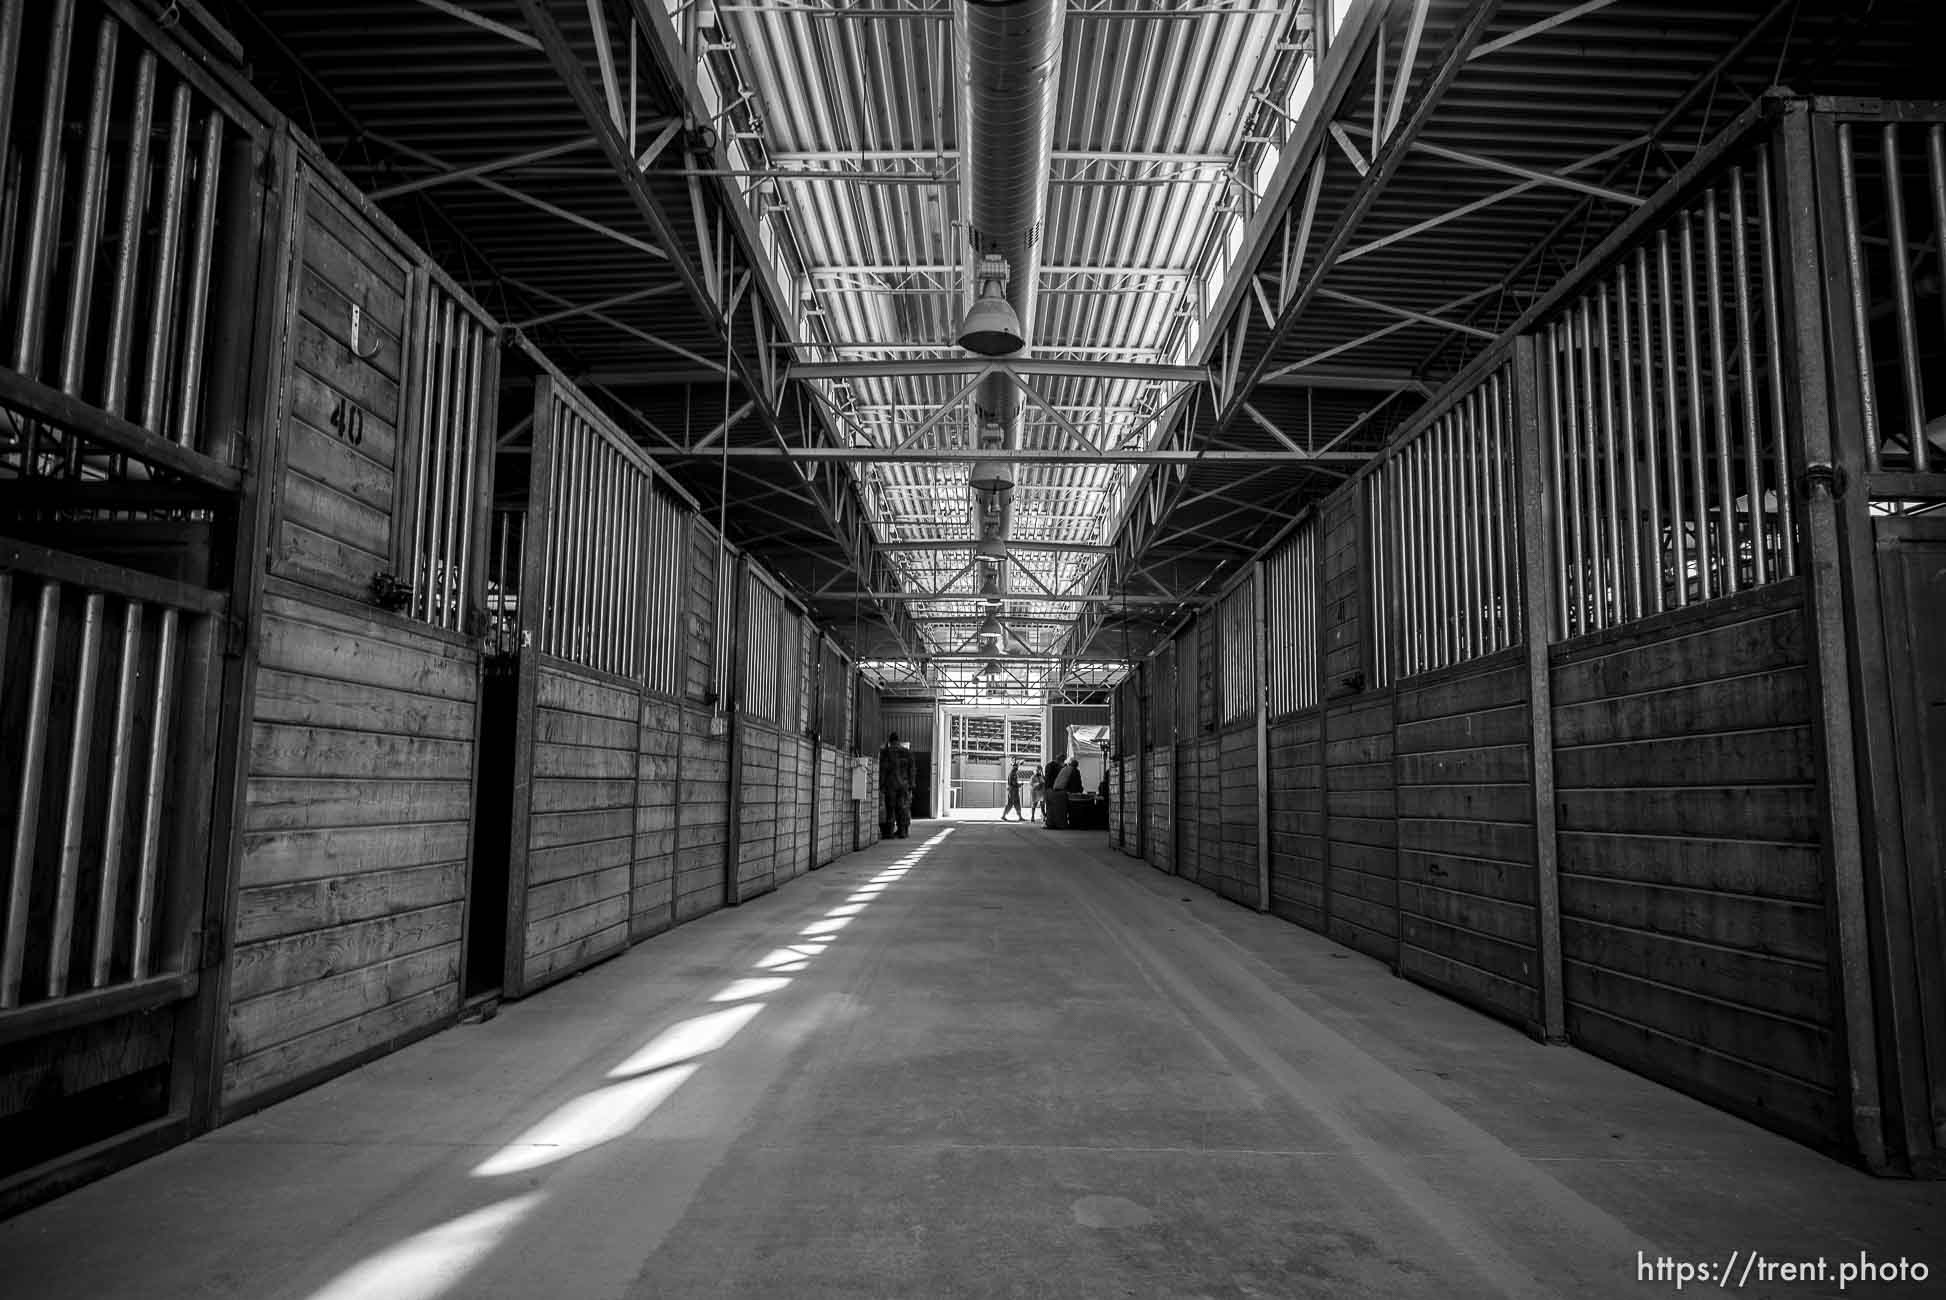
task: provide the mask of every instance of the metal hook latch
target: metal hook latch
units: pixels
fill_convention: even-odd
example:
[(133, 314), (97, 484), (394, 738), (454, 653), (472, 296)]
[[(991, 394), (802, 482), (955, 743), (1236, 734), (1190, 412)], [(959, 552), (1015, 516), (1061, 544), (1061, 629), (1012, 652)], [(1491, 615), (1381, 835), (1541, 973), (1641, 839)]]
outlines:
[(360, 338), (363, 324), (364, 308), (362, 304), (353, 304), (351, 308), (350, 321), (350, 350), (355, 359), (368, 360), (377, 355), (380, 344), (375, 340), (369, 351), (360, 351)]

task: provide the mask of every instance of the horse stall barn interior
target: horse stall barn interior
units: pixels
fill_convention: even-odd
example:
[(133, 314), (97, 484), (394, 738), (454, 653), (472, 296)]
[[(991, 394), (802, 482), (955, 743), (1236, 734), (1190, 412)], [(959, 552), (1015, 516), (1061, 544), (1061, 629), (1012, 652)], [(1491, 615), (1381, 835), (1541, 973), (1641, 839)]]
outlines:
[(464, 1003), (524, 995), (680, 922), (752, 896), (877, 837), (874, 818), (853, 819), (854, 751), (852, 698), (873, 689), (762, 565), (720, 540), (693, 500), (539, 351), (493, 318), (276, 112), (132, 3), (6, 5), (7, 39), (53, 53), (0, 88), (6, 186), (0, 245), (0, 784), (0, 1211), (40, 1199), (454, 1023)]
[[(1946, 436), (1923, 403), (1940, 390), (1935, 312), (1921, 321), (1907, 262), (1886, 252), (1946, 229), (1946, 109), (1771, 95), (1753, 105), (1401, 428), (1375, 460), (1290, 522), (1253, 566), (1133, 669), (1116, 697), (1145, 816), (1140, 854), (1157, 867), (1322, 934), (1548, 1041), (1567, 1041), (1784, 1133), (1884, 1170), (1938, 1174), (1946, 1131), (1946, 1001), (1942, 981), (1942, 674), (1924, 632), (1938, 622)], [(1263, 730), (1260, 770), (1247, 741), (1252, 722)], [(1261, 585), (1261, 624), (1249, 621), (1252, 583)]]
[[(319, 96), (322, 125), (278, 111), (324, 86), (253, 61), (203, 3), (0, 0), (0, 1216), (213, 1128), (878, 842), (880, 745), (896, 729), (915, 751), (915, 814), (932, 815), (945, 723), (979, 656), (926, 650), (916, 605), (940, 628), (1009, 621), (1041, 638), (1004, 676), (1044, 673), (1048, 754), (1065, 747), (1065, 721), (1111, 722), (1109, 842), (1160, 871), (1326, 939), (1543, 1041), (1574, 1046), (1881, 1174), (1946, 1176), (1946, 349), (1938, 257), (1946, 232), (1946, 103), (1759, 93), (1630, 194), (1572, 180), (1625, 213), (1462, 330), (1463, 350), (1386, 388), (1423, 400), (1350, 449), (1244, 451), (1183, 430), (1276, 361), (1250, 321), (1280, 315), (1299, 277), (1233, 276), (1243, 315), (1183, 344), (1210, 363), (1168, 365), (1121, 450), (1090, 443), (1084, 409), (1031, 383), (1127, 379), (1122, 363), (919, 357), (902, 377), (793, 333), (791, 260), (749, 218), (768, 174), (675, 108), (616, 129), (639, 49), (674, 32), (664, 7), (636, 5), (576, 81), (568, 143), (517, 155), (603, 221), (495, 180), (500, 162), (453, 163), (385, 143)], [(1110, 481), (1145, 529), (1201, 475), (1253, 460), (1299, 484), (1239, 543), (1205, 533), (1179, 586), (1139, 565), (1154, 535), (1021, 498), (1019, 536), (886, 532), (879, 507), (944, 482), (882, 470), (953, 469), (952, 512), (1026, 470)], [(617, 1), (470, 6), (394, 6), (511, 58), (574, 65)], [(1074, 446), (946, 445), (946, 408), (985, 387), (1017, 386)], [(1326, 115), (1338, 151), (1275, 164), (1287, 197), (1385, 181), (1410, 147), (1354, 138)], [(914, 376), (938, 387), (901, 445), (837, 437), (842, 421), (914, 408), (856, 392)], [(265, 2), (213, 7), (331, 26), (334, 8)], [(629, 234), (677, 194), (694, 227)], [(1362, 275), (1411, 230), (1340, 253)], [(450, 182), (465, 223), (413, 197)], [(531, 285), (570, 264), (580, 301)], [(1201, 272), (1167, 274), (1168, 292), (1211, 296)], [(676, 6), (695, 40), (704, 15), (767, 6)], [(1346, 17), (1347, 43), (1382, 21), (1371, 4)], [(1448, 320), (1411, 312), (1366, 340)], [(1309, 358), (1276, 373), (1313, 394)]]

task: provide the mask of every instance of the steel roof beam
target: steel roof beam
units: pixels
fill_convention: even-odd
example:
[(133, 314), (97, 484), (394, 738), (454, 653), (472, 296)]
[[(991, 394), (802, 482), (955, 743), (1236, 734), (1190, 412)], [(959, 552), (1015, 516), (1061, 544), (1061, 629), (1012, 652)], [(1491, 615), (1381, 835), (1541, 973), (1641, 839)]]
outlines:
[(792, 461), (806, 463), (969, 464), (983, 459), (1032, 464), (1104, 466), (1122, 464), (1153, 465), (1185, 464), (1306, 466), (1327, 463), (1361, 465), (1371, 458), (1362, 452), (1332, 452), (1166, 449), (1149, 450), (1121, 449), (1105, 451), (1054, 449), (921, 448), (798, 446), (735, 445), (727, 447), (675, 450), (647, 449), (660, 459), (681, 458)]
[(1209, 380), (1208, 367), (1136, 362), (1088, 362), (1045, 360), (1030, 358), (995, 362), (990, 358), (962, 354), (955, 357), (898, 361), (851, 361), (799, 363), (790, 367), (789, 378), (811, 381), (875, 378), (911, 378), (975, 374), (992, 365), (1012, 373), (1067, 378), (1082, 378), (1196, 384)]

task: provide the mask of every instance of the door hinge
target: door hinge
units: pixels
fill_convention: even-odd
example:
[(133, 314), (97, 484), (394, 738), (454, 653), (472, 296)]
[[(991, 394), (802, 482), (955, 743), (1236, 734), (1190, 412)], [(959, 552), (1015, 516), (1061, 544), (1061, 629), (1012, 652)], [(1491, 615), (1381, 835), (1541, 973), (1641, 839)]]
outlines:
[(250, 647), (250, 621), (246, 615), (232, 612), (224, 616), (224, 645), (223, 652), (226, 658), (242, 658)]

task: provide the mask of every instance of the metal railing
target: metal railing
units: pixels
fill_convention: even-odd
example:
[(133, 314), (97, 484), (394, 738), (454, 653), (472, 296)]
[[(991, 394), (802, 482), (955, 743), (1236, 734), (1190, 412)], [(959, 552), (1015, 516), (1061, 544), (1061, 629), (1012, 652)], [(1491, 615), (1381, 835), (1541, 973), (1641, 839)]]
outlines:
[[(201, 770), (191, 749), (203, 715), (215, 624), (226, 598), (209, 591), (16, 542), (0, 542), (0, 644), (8, 649), (0, 682), (0, 713), (19, 722), (0, 733), (0, 769), (9, 773), (2, 829), (8, 852), (4, 898), (0, 898), (0, 1011), (147, 979), (175, 957), (164, 931), (163, 905), (172, 870), (188, 868), (174, 861), (170, 830), (196, 811), (178, 803), (178, 783)], [(27, 624), (23, 635), (7, 636), (6, 624), (18, 618)]]

